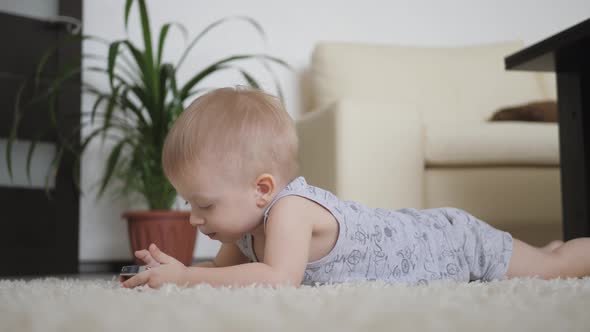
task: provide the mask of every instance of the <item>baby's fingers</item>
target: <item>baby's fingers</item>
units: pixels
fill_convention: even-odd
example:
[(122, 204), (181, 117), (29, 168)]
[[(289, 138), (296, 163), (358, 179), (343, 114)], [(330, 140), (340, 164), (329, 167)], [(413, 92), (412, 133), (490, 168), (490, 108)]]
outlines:
[(149, 279), (149, 275), (148, 271), (145, 271), (134, 276), (123, 282), (122, 286), (125, 288), (132, 288), (143, 285), (147, 283)]
[(148, 250), (143, 249), (145, 250), (140, 250), (135, 252), (135, 256), (145, 262), (148, 267), (153, 267), (158, 266), (161, 264), (155, 260), (151, 255)]

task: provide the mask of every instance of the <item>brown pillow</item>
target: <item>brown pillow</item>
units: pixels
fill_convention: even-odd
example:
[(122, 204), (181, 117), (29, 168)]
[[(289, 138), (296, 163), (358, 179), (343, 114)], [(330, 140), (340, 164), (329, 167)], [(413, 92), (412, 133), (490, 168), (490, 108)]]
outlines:
[(557, 102), (550, 100), (546, 101), (538, 101), (520, 105), (504, 108), (496, 111), (488, 121), (523, 121), (546, 122), (557, 122)]

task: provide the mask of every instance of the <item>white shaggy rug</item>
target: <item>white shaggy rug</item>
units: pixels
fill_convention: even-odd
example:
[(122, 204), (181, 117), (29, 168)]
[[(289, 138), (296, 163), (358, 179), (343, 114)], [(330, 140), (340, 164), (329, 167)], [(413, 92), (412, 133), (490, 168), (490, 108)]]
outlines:
[(290, 287), (275, 289), (259, 286), (243, 288), (213, 288), (205, 284), (192, 288), (180, 288), (169, 284), (157, 291), (144, 287), (133, 289), (121, 289), (116, 281), (47, 278), (24, 281), (0, 280), (0, 331), (85, 331), (159, 331), (405, 331), (590, 331), (590, 278), (546, 281), (526, 278), (486, 283), (459, 284), (450, 282), (437, 282), (424, 286), (387, 285), (377, 282), (294, 288)]

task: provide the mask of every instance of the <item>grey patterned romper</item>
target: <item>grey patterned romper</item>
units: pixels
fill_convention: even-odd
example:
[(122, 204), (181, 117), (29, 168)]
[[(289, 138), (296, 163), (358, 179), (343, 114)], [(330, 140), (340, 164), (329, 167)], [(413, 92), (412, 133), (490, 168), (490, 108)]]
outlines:
[[(356, 202), (340, 200), (330, 192), (307, 184), (303, 177), (298, 177), (282, 190), (266, 209), (264, 219), (265, 226), (270, 209), (279, 199), (288, 195), (297, 195), (313, 201), (327, 209), (335, 218), (339, 224), (339, 236), (334, 248), (325, 256), (318, 260), (308, 263), (305, 271), (303, 283), (307, 285), (375, 280), (404, 283), (409, 285), (426, 284), (430, 281), (447, 279), (465, 282), (476, 280), (487, 281), (504, 278), (512, 252), (512, 237), (509, 233), (498, 230), (462, 210), (455, 208), (438, 208), (419, 210), (408, 208), (393, 210), (370, 208)], [(252, 248), (251, 234), (247, 234), (237, 243), (243, 253), (253, 261), (257, 260)]]

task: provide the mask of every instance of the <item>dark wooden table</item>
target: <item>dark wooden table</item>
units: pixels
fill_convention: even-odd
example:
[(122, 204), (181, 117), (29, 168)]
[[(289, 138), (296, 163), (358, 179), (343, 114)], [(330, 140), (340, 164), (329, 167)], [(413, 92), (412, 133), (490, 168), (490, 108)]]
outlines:
[(582, 22), (505, 58), (505, 67), (509, 70), (544, 71), (555, 71), (557, 79), (557, 91), (559, 115), (559, 137), (564, 239), (568, 240), (573, 238), (590, 236), (590, 213), (589, 209), (590, 189), (590, 76), (590, 18)]

